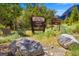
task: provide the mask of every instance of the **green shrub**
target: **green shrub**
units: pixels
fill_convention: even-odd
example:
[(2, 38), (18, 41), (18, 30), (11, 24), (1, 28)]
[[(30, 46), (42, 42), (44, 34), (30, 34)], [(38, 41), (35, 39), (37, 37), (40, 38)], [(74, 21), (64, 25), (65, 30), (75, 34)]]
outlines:
[(2, 38), (2, 40), (0, 37), (0, 44), (4, 43), (8, 43), (11, 42), (16, 39), (20, 37), (20, 36), (16, 31), (14, 34), (10, 35), (7, 36)]
[[(54, 29), (54, 27), (52, 30), (51, 28), (47, 30), (44, 34), (45, 36), (49, 37), (58, 35), (60, 32), (61, 31), (55, 30)], [(55, 29), (59, 29), (57, 28), (55, 28)]]
[(45, 37), (45, 38), (49, 38), (54, 36), (58, 36), (56, 35), (60, 34), (60, 31), (51, 29), (51, 28), (47, 29), (46, 28), (45, 32), (40, 32), (33, 35), (33, 37), (35, 37), (39, 39), (40, 40)]
[(1, 24), (0, 25), (0, 29), (6, 28), (5, 27), (5, 26)]
[(63, 33), (72, 34), (73, 33), (72, 29), (73, 30), (72, 28), (74, 27), (69, 26), (66, 24), (62, 24), (61, 27), (61, 32)]
[(74, 56), (79, 56), (79, 44), (73, 43), (75, 44), (72, 44), (69, 48), (70, 52), (71, 50), (71, 55)]
[(17, 32), (20, 36), (25, 36), (25, 32), (24, 34), (25, 30), (26, 29), (18, 29)]
[(74, 27), (73, 32), (79, 33), (79, 23), (75, 23), (75, 29)]
[(0, 34), (1, 36), (3, 31), (2, 30), (6, 27), (4, 25), (0, 24)]

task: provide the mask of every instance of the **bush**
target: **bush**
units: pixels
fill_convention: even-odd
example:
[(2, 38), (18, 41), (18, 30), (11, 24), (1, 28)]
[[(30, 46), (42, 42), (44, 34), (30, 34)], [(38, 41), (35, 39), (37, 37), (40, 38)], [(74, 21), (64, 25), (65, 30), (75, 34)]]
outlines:
[(73, 33), (72, 29), (73, 30), (72, 28), (74, 27), (69, 26), (66, 24), (62, 24), (61, 27), (61, 32), (63, 33), (72, 34)]
[(75, 28), (73, 30), (74, 33), (79, 33), (79, 23), (75, 23)]
[(8, 43), (11, 42), (16, 39), (20, 37), (20, 36), (16, 31), (14, 34), (6, 36), (7, 37), (2, 37), (2, 40), (0, 37), (0, 44), (4, 43)]
[(73, 43), (75, 44), (72, 44), (69, 48), (70, 52), (71, 50), (71, 55), (74, 56), (79, 56), (79, 44)]
[(0, 35), (4, 34), (3, 33), (3, 31), (2, 30), (6, 27), (4, 25), (0, 24)]
[(6, 28), (5, 27), (5, 26), (1, 24), (0, 25), (0, 29)]
[(56, 36), (61, 33), (59, 32), (61, 31), (51, 29), (50, 27), (48, 30), (47, 28), (45, 32), (41, 32), (37, 33), (34, 35), (33, 36), (38, 38), (39, 40), (45, 37), (48, 38), (55, 36)]
[(20, 36), (26, 36), (25, 33), (25, 29), (18, 29), (17, 32)]
[(55, 29), (59, 29), (57, 28), (53, 29), (55, 28), (52, 29), (50, 28), (43, 34), (48, 37), (59, 35), (58, 34), (61, 32), (57, 30), (55, 30)]

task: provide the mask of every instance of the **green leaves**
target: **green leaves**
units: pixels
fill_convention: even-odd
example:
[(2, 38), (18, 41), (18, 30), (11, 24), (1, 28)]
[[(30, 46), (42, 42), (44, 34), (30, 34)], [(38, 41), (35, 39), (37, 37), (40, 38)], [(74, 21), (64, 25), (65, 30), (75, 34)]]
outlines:
[(74, 8), (72, 10), (70, 18), (71, 21), (74, 22), (79, 20), (79, 12), (76, 6), (74, 6)]
[[(0, 20), (0, 23), (7, 27), (8, 26), (10, 26), (10, 28), (16, 30), (14, 29), (18, 27), (22, 28), (24, 27), (25, 28), (31, 28), (30, 20), (31, 16), (41, 16), (45, 17), (45, 18), (49, 24), (50, 20), (50, 19), (54, 17), (55, 11), (53, 10), (47, 9), (45, 5), (44, 7), (44, 5), (39, 3), (39, 4), (34, 3), (30, 3), (26, 4), (26, 8), (25, 9), (21, 9), (18, 3), (17, 5), (16, 3), (14, 4), (10, 3), (12, 4), (6, 3), (7, 4), (2, 3), (1, 5), (0, 3), (0, 18), (3, 18), (3, 20)], [(17, 26), (17, 24), (18, 24), (18, 25)], [(21, 24), (21, 27), (20, 26)]]
[(42, 16), (46, 19), (49, 24), (50, 20), (50, 19), (54, 17), (55, 11), (53, 10), (47, 9), (45, 5), (44, 7), (44, 5), (39, 3), (40, 4), (33, 3), (31, 4), (26, 4), (26, 10), (25, 8), (24, 12), (23, 16), (24, 14), (23, 19), (24, 17), (23, 21), (25, 22), (25, 26), (28, 27), (29, 26), (30, 28), (30, 20), (31, 16)]
[(73, 25), (72, 24), (79, 21), (79, 13), (78, 9), (76, 5), (74, 5), (72, 10), (70, 14), (70, 16), (66, 17), (64, 22), (69, 25)]
[(74, 56), (79, 56), (79, 44), (73, 43), (69, 48), (70, 52), (71, 50), (71, 55)]
[(21, 8), (20, 8), (19, 4), (7, 4), (9, 3), (6, 4), (2, 3), (4, 4), (0, 4), (0, 18), (1, 16), (4, 20), (1, 21), (2, 24), (6, 26), (9, 25), (7, 26), (12, 26), (15, 21), (13, 20), (17, 18), (16, 17), (20, 16), (21, 12)]

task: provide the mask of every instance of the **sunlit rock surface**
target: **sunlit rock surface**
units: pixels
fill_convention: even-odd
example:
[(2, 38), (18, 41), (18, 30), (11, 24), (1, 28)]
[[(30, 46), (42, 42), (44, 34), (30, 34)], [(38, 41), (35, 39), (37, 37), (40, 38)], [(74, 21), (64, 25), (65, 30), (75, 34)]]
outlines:
[(23, 56), (37, 56), (45, 54), (44, 53), (42, 46), (40, 43), (28, 38), (20, 38), (19, 40), (12, 42), (10, 46), (11, 52), (10, 53), (15, 56), (20, 56), (18, 55)]
[(61, 35), (58, 40), (59, 44), (63, 46), (64, 48), (68, 48), (71, 44), (75, 44), (73, 43), (79, 44), (79, 40), (78, 42), (77, 39), (71, 35), (67, 34), (61, 34)]

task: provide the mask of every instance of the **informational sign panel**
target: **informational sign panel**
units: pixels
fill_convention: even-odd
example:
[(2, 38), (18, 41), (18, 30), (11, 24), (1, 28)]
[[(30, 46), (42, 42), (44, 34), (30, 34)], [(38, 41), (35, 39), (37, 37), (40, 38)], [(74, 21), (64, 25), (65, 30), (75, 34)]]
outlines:
[(51, 20), (51, 24), (52, 26), (57, 25), (60, 31), (61, 20), (58, 18), (54, 18)]
[(57, 18), (53, 18), (51, 22), (52, 22), (53, 25), (60, 25), (61, 24), (61, 20)]
[(31, 21), (32, 31), (34, 34), (34, 31), (45, 31), (46, 21), (44, 17), (40, 17), (37, 16), (33, 17), (32, 16)]

